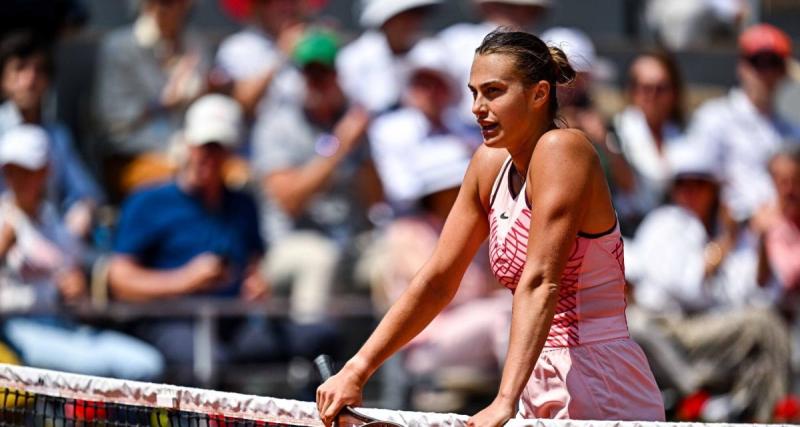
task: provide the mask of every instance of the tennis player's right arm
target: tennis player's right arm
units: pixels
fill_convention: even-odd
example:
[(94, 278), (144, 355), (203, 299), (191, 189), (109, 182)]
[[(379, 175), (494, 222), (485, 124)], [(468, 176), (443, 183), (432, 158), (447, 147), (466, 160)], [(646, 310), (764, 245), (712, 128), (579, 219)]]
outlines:
[(425, 328), (431, 321), (451, 300), (455, 294), (465, 271), (480, 246), (488, 235), (488, 221), (478, 188), (478, 170), (481, 166), (476, 161), (480, 156), (476, 155), (468, 170), (457, 199), (448, 217), (436, 248), (430, 259), (412, 280), (408, 288), (389, 310), (371, 336), (355, 356), (348, 361), (341, 371), (317, 389), (317, 407), (324, 423), (329, 426), (340, 409), (346, 405), (360, 405), (362, 389), (367, 380), (382, 363)]

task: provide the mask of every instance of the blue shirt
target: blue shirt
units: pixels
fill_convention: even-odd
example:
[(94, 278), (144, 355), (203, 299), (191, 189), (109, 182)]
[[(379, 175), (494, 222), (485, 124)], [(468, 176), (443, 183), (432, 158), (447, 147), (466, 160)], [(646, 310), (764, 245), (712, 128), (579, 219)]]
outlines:
[(213, 210), (205, 206), (199, 198), (185, 192), (174, 183), (143, 190), (131, 196), (123, 206), (114, 245), (114, 252), (134, 257), (144, 267), (154, 269), (172, 269), (182, 266), (201, 253), (212, 252), (225, 260), (233, 281), (208, 293), (219, 296), (230, 296), (237, 295), (248, 264), (253, 258), (263, 255), (264, 246), (260, 237), (256, 206), (251, 197), (244, 193), (226, 190), (219, 209)]

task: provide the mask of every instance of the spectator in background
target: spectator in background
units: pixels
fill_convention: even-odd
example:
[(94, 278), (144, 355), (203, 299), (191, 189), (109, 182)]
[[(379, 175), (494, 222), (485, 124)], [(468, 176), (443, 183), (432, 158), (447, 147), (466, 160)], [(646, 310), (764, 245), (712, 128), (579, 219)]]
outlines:
[[(663, 370), (674, 376), (673, 380), (684, 385), (684, 392), (701, 388), (715, 396), (706, 403), (701, 415), (707, 421), (755, 420), (759, 422), (769, 422), (775, 403), (788, 391), (789, 345), (785, 324), (766, 306), (770, 301), (756, 285), (756, 257), (753, 238), (725, 213), (724, 207), (719, 206), (720, 175), (715, 161), (683, 143), (670, 150), (669, 158), (673, 179), (671, 190), (672, 204), (658, 208), (647, 215), (638, 230), (626, 256), (627, 277), (633, 284), (636, 306), (644, 312), (629, 316), (632, 334), (640, 342), (658, 371)], [(686, 359), (685, 364), (676, 366), (665, 351), (655, 351), (653, 341), (660, 336), (666, 337)]]
[(729, 207), (736, 221), (744, 221), (751, 217), (763, 204), (773, 199), (775, 192), (767, 170), (767, 162), (786, 138), (798, 138), (800, 130), (774, 113), (773, 104), (778, 85), (787, 76), (787, 62), (791, 55), (791, 41), (784, 32), (768, 24), (760, 24), (747, 29), (739, 39), (739, 57), (737, 70), (740, 86), (731, 90), (728, 96), (707, 102), (696, 111), (688, 132), (688, 139), (700, 150), (722, 165), (724, 182), (723, 201)]
[(2, 287), (3, 305), (11, 305), (24, 312), (30, 310), (30, 314), (13, 315), (4, 321), (2, 335), (18, 350), (23, 362), (32, 366), (95, 375), (102, 375), (139, 380), (154, 380), (159, 378), (163, 369), (163, 360), (157, 351), (145, 343), (116, 332), (97, 330), (88, 326), (77, 324), (60, 315), (54, 314), (62, 302), (75, 303), (85, 296), (87, 290), (86, 277), (79, 264), (82, 246), (65, 228), (54, 207), (44, 199), (49, 171), (49, 136), (41, 127), (25, 124), (6, 131), (0, 142), (0, 163), (7, 187), (0, 200), (0, 251)]
[[(595, 105), (592, 92), (595, 81), (595, 72), (598, 62), (594, 45), (586, 34), (576, 28), (554, 27), (544, 32), (541, 37), (548, 45), (559, 47), (566, 55), (577, 75), (571, 85), (558, 88), (559, 118), (566, 126), (582, 130), (594, 145), (597, 151), (615, 201), (619, 194), (623, 194), (634, 187), (634, 179), (632, 170), (625, 160), (615, 142), (609, 138), (605, 119)], [(631, 231), (625, 215), (620, 215), (621, 231), (627, 235)]]
[[(207, 95), (194, 102), (187, 112), (184, 139), (186, 151), (182, 166), (174, 182), (133, 194), (124, 204), (109, 269), (109, 283), (114, 297), (127, 301), (155, 301), (197, 295), (231, 298), (238, 296), (247, 302), (265, 297), (268, 284), (258, 268), (264, 253), (264, 246), (257, 232), (259, 225), (255, 202), (245, 193), (226, 188), (222, 176), (222, 164), (239, 141), (242, 113), (236, 101), (221, 95)], [(271, 325), (267, 319), (257, 322), (239, 321), (222, 329), (215, 360), (221, 362), (277, 360), (294, 355), (314, 356), (325, 344), (320, 328), (297, 328), (290, 323)], [(193, 360), (192, 323), (181, 320), (156, 320), (142, 323), (138, 329), (143, 337), (157, 346), (171, 363), (186, 364)]]
[(86, 169), (76, 150), (69, 130), (64, 125), (45, 113), (45, 105), (53, 75), (53, 61), (49, 45), (31, 32), (18, 32), (10, 34), (0, 42), (0, 79), (4, 101), (0, 106), (0, 136), (9, 130), (23, 123), (39, 125), (46, 131), (51, 142), (47, 188), (47, 201), (57, 208), (58, 215), (65, 218), (66, 226), (76, 237), (85, 238), (91, 229), (95, 209), (103, 200), (102, 192)]
[(293, 51), (293, 60), (301, 70), (305, 87), (302, 105), (290, 105), (264, 112), (259, 118), (254, 129), (253, 166), (260, 178), (263, 213), (263, 230), (272, 247), (265, 267), (274, 285), (291, 288), (292, 313), (296, 320), (307, 322), (322, 319), (343, 254), (353, 245), (355, 236), (371, 227), (366, 215), (369, 207), (380, 199), (380, 188), (364, 136), (369, 120), (369, 114), (360, 106), (350, 106), (338, 82), (335, 64), (339, 41), (332, 33), (312, 31), (302, 37)]
[[(412, 74), (408, 92), (415, 92), (420, 110), (410, 107), (388, 114), (377, 121), (382, 130), (400, 132), (402, 137), (391, 140), (383, 138), (379, 143), (392, 143), (391, 152), (383, 153), (392, 156), (393, 172), (403, 174), (403, 201), (415, 200), (414, 209), (387, 225), (373, 248), (376, 257), (371, 265), (373, 299), (380, 315), (384, 314), (406, 289), (411, 279), (433, 253), (446, 219), (454, 203), (472, 154), (472, 147), (443, 129), (439, 129), (440, 135), (423, 135), (426, 106), (435, 105), (446, 87), (452, 93), (460, 92), (445, 83), (434, 69), (422, 68)], [(511, 295), (501, 290), (489, 273), (484, 260), (488, 260), (488, 253), (482, 251), (467, 269), (456, 295), (442, 313), (406, 346), (402, 356), (402, 365), (412, 378), (413, 404), (416, 410), (435, 411), (459, 411), (471, 396), (469, 391), (478, 391), (483, 386), (491, 390), (498, 378), (507, 345)], [(413, 58), (427, 43), (423, 40), (409, 55)], [(432, 79), (425, 84), (419, 83), (426, 79)], [(407, 179), (414, 177), (413, 186)]]
[(360, 22), (367, 30), (358, 38), (343, 48), (337, 59), (337, 68), (344, 91), (352, 101), (363, 106), (372, 113), (379, 113), (397, 107), (408, 78), (406, 60), (406, 55), (420, 38), (422, 31), (421, 26), (431, 6), (438, 4), (442, 0), (362, 0), (363, 5)]
[(294, 101), (302, 96), (302, 81), (296, 70), (289, 63), (288, 57), (294, 45), (304, 30), (304, 22), (305, 0), (249, 0), (249, 13), (250, 23), (246, 28), (226, 38), (220, 45), (216, 59), (219, 66), (233, 81), (232, 95), (242, 106), (247, 117), (256, 117), (258, 110), (263, 108), (262, 99), (269, 99), (271, 104), (281, 104)]
[[(448, 66), (450, 58), (442, 43), (435, 39), (426, 39), (419, 42), (408, 54), (406, 59), (409, 70), (409, 78), (404, 89), (402, 108), (384, 114), (378, 117), (369, 129), (369, 137), (373, 154), (387, 200), (397, 215), (408, 214), (419, 208), (419, 195), (427, 183), (420, 178), (421, 170), (431, 169), (431, 162), (440, 165), (438, 169), (442, 174), (457, 173), (449, 168), (461, 168), (461, 163), (448, 164), (440, 161), (440, 157), (451, 158), (457, 155), (468, 159), (481, 142), (480, 136), (472, 127), (460, 122), (456, 108), (461, 92)], [(457, 190), (452, 191), (453, 201)]]
[(476, 23), (470, 23), (464, 22), (455, 24), (441, 31), (437, 36), (444, 44), (449, 54), (451, 71), (457, 80), (457, 87), (461, 89), (460, 100), (460, 112), (461, 120), (468, 125), (477, 126), (471, 109), (472, 105), (472, 98), (467, 85), (475, 51), (487, 34), (499, 27), (507, 27), (534, 33), (537, 25), (548, 11), (551, 5), (551, 0), (468, 0), (476, 7), (480, 22)]
[(776, 279), (782, 290), (781, 305), (795, 321), (797, 317), (797, 303), (800, 296), (800, 145), (794, 144), (785, 147), (770, 160), (769, 169), (777, 194), (776, 201), (762, 207), (753, 219), (752, 224), (755, 229), (763, 238), (763, 249), (761, 253), (762, 267)]
[(759, 270), (762, 286), (776, 286), (779, 290), (778, 306), (791, 327), (792, 337), (792, 391), (796, 394), (800, 388), (800, 309), (800, 250), (800, 145), (795, 144), (786, 146), (770, 160), (769, 169), (777, 194), (776, 201), (765, 206), (754, 216), (751, 224), (760, 237)]
[(686, 49), (692, 47), (708, 45), (720, 36), (733, 38), (749, 11), (748, 3), (753, 4), (745, 0), (686, 0), (682, 1), (664, 0), (648, 0), (644, 11), (646, 24), (659, 42), (672, 51)]
[(683, 106), (684, 90), (682, 78), (677, 63), (665, 52), (655, 51), (637, 56), (630, 66), (627, 93), (629, 105), (614, 117), (612, 126), (614, 141), (635, 173), (635, 183), (614, 195), (622, 220), (629, 225), (625, 229), (634, 230), (645, 214), (663, 203), (672, 177), (667, 156), (669, 148), (685, 140)]
[(104, 165), (110, 192), (118, 197), (143, 184), (169, 179), (173, 169), (166, 155), (173, 134), (179, 129), (185, 107), (204, 90), (208, 65), (208, 48), (200, 37), (186, 30), (186, 21), (193, 2), (189, 0), (141, 0), (138, 18), (132, 25), (114, 31), (105, 37), (99, 52), (95, 97), (95, 111), (102, 137), (108, 146), (101, 147), (106, 160)]

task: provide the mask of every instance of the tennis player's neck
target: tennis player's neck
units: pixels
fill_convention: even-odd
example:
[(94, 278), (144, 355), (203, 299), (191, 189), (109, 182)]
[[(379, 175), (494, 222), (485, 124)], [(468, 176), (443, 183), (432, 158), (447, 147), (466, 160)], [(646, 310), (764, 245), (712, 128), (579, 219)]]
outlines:
[(512, 162), (516, 170), (522, 177), (526, 177), (530, 161), (536, 144), (537, 140), (527, 143), (514, 152), (508, 151), (512, 158)]
[(531, 137), (527, 138), (516, 147), (509, 147), (508, 150), (515, 168), (520, 175), (524, 177), (527, 176), (527, 172), (532, 155), (537, 144), (541, 137), (550, 130), (556, 129), (555, 123), (551, 122), (542, 123), (540, 127), (535, 131)]

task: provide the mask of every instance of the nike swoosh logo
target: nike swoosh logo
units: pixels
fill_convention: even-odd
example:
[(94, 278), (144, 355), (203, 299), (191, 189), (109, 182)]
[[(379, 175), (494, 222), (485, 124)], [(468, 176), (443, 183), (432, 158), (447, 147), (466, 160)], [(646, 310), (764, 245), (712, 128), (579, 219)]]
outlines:
[(500, 218), (505, 220), (509, 218), (506, 214), (506, 212), (502, 212), (504, 213), (501, 213)]

